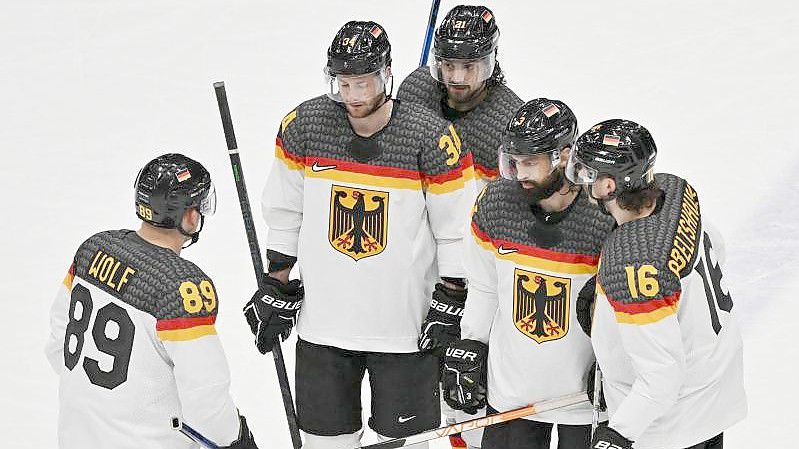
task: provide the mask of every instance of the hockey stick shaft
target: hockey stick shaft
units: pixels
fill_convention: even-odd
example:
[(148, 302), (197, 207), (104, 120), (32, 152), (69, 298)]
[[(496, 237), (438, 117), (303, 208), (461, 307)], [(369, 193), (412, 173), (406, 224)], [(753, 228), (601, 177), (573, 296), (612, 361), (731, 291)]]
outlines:
[(593, 410), (591, 436), (592, 438), (599, 424), (601, 407), (602, 379), (602, 373), (599, 367), (598, 363), (596, 363), (593, 375), (594, 375), (594, 385), (592, 401)]
[(436, 22), (441, 0), (433, 0), (432, 3), (428, 20), (428, 23), (419, 64), (420, 67), (426, 65), (435, 28), (435, 24)]
[[(255, 275), (259, 288), (262, 288), (264, 268), (255, 228), (238, 150), (225, 88), (224, 82), (215, 82), (214, 86), (231, 164), (248, 242)], [(300, 449), (302, 445), (290, 387), (282, 352), (280, 342), (276, 341), (272, 350), (276, 371), (293, 446), (294, 449)]]
[(508, 421), (534, 415), (543, 412), (562, 408), (588, 401), (588, 393), (582, 392), (557, 398), (541, 401), (528, 406), (467, 421), (450, 425), (403, 438), (394, 439), (362, 447), (361, 449), (393, 449), (436, 439), (467, 431), (486, 427)]
[(172, 428), (186, 436), (188, 438), (206, 449), (219, 449), (219, 446), (217, 445), (187, 424), (183, 422), (175, 416), (172, 420)]

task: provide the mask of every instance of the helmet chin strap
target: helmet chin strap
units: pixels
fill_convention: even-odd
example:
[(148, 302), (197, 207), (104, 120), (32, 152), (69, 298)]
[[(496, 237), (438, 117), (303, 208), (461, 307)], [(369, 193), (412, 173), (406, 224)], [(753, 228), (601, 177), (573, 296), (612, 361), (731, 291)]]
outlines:
[(190, 233), (183, 229), (182, 224), (178, 225), (176, 229), (183, 235), (190, 238), (190, 242), (188, 245), (182, 246), (182, 249), (186, 249), (194, 244), (199, 240), (200, 234), (204, 224), (204, 216), (200, 213), (200, 223), (198, 229), (194, 233)]

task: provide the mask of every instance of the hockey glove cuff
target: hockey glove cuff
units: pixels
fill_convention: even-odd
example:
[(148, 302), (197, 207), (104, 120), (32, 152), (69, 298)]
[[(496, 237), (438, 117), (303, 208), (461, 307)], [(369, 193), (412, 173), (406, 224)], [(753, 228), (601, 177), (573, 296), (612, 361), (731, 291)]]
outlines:
[(467, 290), (458, 290), (450, 288), (441, 283), (437, 283), (433, 294), (430, 308), (426, 317), (423, 321), (418, 344), (419, 350), (441, 350), (452, 342), (460, 338), (460, 321), (464, 310), (467, 294)]
[(256, 347), (263, 354), (271, 351), (278, 337), (285, 342), (295, 324), (297, 314), (304, 298), (304, 289), (300, 280), (296, 279), (284, 284), (278, 280), (264, 274), (263, 288), (258, 290), (244, 308), (244, 315), (255, 338)]

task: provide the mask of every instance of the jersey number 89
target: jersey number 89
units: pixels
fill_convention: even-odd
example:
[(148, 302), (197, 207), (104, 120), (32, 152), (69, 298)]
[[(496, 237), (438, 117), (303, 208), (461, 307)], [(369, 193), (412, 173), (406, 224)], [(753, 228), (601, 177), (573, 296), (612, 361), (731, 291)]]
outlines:
[[(91, 335), (98, 350), (113, 357), (112, 368), (108, 371), (102, 370), (98, 361), (87, 356), (83, 360), (82, 366), (89, 380), (93, 384), (109, 389), (113, 389), (126, 381), (135, 331), (135, 327), (129, 315), (125, 309), (113, 303), (109, 303), (98, 310), (92, 330)], [(81, 355), (84, 343), (85, 333), (88, 329), (93, 310), (93, 303), (90, 292), (84, 285), (78, 284), (72, 290), (69, 308), (69, 319), (66, 329), (64, 343), (64, 361), (66, 368), (72, 371), (77, 365)], [(77, 317), (78, 308), (80, 303), (80, 313)], [(69, 348), (74, 341), (74, 348)], [(112, 338), (109, 334), (117, 334)]]

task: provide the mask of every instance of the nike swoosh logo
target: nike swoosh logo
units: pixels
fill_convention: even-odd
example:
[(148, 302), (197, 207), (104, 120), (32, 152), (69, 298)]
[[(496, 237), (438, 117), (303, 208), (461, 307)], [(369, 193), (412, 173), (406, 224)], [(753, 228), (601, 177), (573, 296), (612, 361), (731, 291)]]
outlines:
[(400, 423), (404, 423), (413, 419), (416, 418), (416, 415), (412, 415), (412, 416), (406, 418), (406, 417), (399, 416), (398, 418), (398, 422)]
[(505, 248), (504, 246), (500, 245), (501, 246), (497, 248), (497, 252), (501, 255), (505, 255), (513, 253), (518, 252), (518, 249), (514, 248)]
[(319, 172), (336, 168), (336, 165), (319, 165), (318, 162), (314, 162), (311, 168), (313, 172)]

